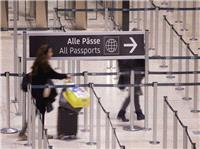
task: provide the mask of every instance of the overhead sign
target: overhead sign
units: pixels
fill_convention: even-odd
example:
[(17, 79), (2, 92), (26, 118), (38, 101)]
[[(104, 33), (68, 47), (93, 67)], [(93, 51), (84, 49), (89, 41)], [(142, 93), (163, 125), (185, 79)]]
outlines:
[(43, 44), (47, 44), (53, 48), (54, 57), (78, 57), (87, 58), (94, 57), (92, 58), (107, 57), (119, 59), (125, 57), (133, 58), (133, 56), (143, 56), (143, 58), (145, 54), (144, 41), (144, 36), (143, 32), (126, 31), (120, 32), (95, 32), (91, 33), (85, 32), (74, 32), (58, 33), (53, 33), (33, 34), (35, 33), (29, 34), (29, 44), (30, 48), (29, 55), (31, 57), (36, 57), (37, 49)]

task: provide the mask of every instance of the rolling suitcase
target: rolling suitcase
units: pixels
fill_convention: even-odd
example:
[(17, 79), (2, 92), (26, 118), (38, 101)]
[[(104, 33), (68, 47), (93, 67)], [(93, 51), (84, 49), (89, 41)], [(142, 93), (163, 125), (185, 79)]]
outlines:
[(71, 110), (63, 107), (59, 107), (58, 110), (58, 115), (57, 128), (58, 138), (61, 139), (66, 139), (64, 138), (71, 139), (75, 139), (77, 134), (78, 124), (78, 113)]

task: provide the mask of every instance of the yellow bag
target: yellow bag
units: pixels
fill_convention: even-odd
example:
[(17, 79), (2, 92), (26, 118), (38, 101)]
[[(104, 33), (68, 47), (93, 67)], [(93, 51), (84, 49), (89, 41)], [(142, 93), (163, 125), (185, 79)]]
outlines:
[(90, 104), (90, 97), (88, 93), (88, 92), (83, 89), (79, 87), (75, 87), (71, 88), (67, 88), (67, 89), (64, 93), (63, 91), (63, 95), (65, 99), (73, 108), (77, 108), (88, 107)]

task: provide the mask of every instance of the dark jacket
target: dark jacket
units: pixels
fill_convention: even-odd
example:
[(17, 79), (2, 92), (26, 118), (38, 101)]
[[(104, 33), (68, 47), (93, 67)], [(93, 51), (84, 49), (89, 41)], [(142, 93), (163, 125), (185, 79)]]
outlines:
[[(144, 71), (145, 69), (145, 60), (143, 59), (129, 59), (127, 60), (118, 60), (118, 64), (119, 72), (130, 72), (131, 70), (138, 71)], [(118, 84), (129, 84), (130, 82), (130, 75), (120, 75), (119, 77)], [(144, 75), (135, 75), (135, 83), (141, 82), (142, 78), (143, 80)], [(120, 87), (121, 90), (122, 88), (122, 90), (126, 88), (124, 87)]]

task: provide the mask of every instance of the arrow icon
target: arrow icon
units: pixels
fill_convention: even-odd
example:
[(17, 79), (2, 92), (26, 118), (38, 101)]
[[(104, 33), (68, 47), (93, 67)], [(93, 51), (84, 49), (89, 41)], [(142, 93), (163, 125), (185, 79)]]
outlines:
[(133, 43), (128, 43), (124, 44), (124, 47), (132, 47), (132, 48), (129, 53), (130, 53), (130, 54), (134, 52), (134, 51), (137, 46), (137, 44), (133, 38), (134, 37), (129, 37), (129, 38), (132, 42)]

